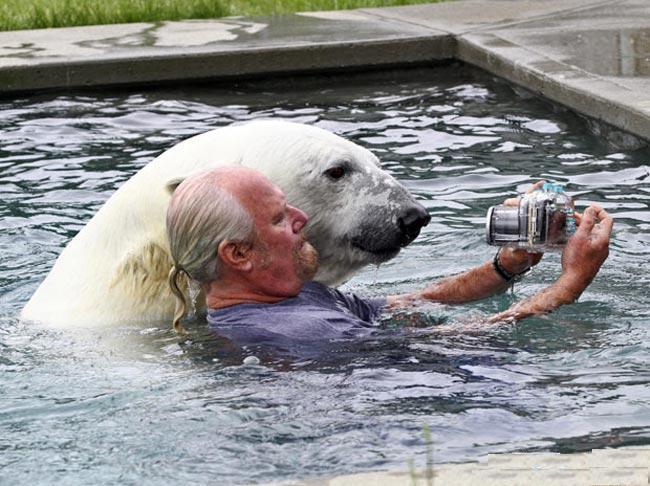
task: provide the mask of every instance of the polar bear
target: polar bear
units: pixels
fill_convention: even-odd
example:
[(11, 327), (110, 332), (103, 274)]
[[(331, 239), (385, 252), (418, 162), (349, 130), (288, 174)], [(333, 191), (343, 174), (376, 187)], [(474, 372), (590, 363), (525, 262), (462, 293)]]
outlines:
[(315, 279), (329, 285), (337, 285), (348, 278), (366, 264), (383, 262), (393, 257), (417, 236), (421, 227), (429, 221), (428, 213), (401, 184), (379, 167), (378, 160), (370, 151), (320, 128), (282, 121), (267, 120), (219, 128), (183, 141), (157, 157), (119, 188), (62, 252), (51, 271), (22, 311), (21, 318), (58, 327), (86, 327), (136, 323), (153, 324), (172, 320), (175, 302), (167, 284), (167, 275), (172, 265), (165, 233), (165, 216), (171, 192), (185, 177), (197, 172), (224, 165), (242, 165), (260, 170), (284, 191), (289, 202), (311, 216), (306, 230), (309, 241), (319, 250), (320, 269)]

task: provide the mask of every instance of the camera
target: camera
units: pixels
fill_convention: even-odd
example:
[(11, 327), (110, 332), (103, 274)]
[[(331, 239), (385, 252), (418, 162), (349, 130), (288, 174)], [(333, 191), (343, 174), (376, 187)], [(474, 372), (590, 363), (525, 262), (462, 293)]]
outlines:
[(540, 251), (545, 251), (561, 248), (575, 232), (576, 226), (572, 198), (565, 193), (562, 185), (545, 182), (541, 188), (521, 197), (518, 206), (497, 205), (489, 208), (486, 221), (486, 238), (488, 244), (496, 246), (511, 246)]

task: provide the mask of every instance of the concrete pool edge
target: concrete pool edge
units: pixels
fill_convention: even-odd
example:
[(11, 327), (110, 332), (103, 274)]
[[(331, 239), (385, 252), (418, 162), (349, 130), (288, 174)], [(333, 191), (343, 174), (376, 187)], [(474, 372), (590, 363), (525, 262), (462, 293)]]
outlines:
[[(229, 18), (214, 20), (113, 25), (29, 31), (0, 32), (0, 96), (51, 89), (68, 89), (110, 86), (148, 86), (170, 82), (214, 81), (327, 71), (358, 70), (458, 60), (477, 66), (580, 113), (646, 140), (650, 140), (650, 77), (605, 76), (571, 64), (572, 45), (561, 45), (548, 49), (539, 39), (544, 27), (563, 21), (580, 32), (594, 17), (602, 24), (617, 21), (622, 29), (645, 22), (650, 26), (650, 10), (639, 0), (526, 0), (517, 2), (516, 9), (509, 0), (460, 0), (454, 2), (351, 11), (319, 12), (264, 18)], [(634, 17), (623, 20), (606, 17), (622, 9), (634, 11)]]
[(409, 471), (405, 469), (389, 471), (375, 471), (331, 477), (269, 483), (278, 486), (433, 486), (463, 486), (480, 484), (484, 486), (550, 486), (576, 486), (617, 485), (634, 486), (647, 485), (650, 480), (650, 447), (631, 446), (613, 449), (595, 449), (590, 452), (568, 454), (552, 453), (516, 453), (490, 454), (480, 462), (445, 464), (434, 464), (432, 468)]

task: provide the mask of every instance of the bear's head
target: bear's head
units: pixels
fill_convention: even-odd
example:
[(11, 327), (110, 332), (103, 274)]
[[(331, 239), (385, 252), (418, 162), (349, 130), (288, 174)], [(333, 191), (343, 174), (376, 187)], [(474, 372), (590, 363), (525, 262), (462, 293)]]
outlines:
[(260, 170), (284, 191), (289, 203), (305, 211), (311, 217), (307, 227), (307, 237), (319, 252), (320, 268), (315, 280), (331, 285), (339, 285), (365, 265), (381, 263), (396, 256), (401, 249), (417, 237), (421, 228), (431, 220), (425, 208), (417, 202), (405, 187), (380, 167), (377, 157), (368, 150), (320, 128), (287, 122), (266, 121), (250, 123), (259, 137), (245, 151), (240, 163)]

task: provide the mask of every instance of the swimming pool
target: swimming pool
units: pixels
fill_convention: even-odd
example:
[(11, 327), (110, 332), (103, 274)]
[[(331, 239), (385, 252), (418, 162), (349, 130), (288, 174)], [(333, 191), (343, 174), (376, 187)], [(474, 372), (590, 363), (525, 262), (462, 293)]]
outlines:
[[(650, 151), (629, 141), (621, 149), (599, 137), (590, 122), (477, 70), (456, 64), (443, 68), (241, 84), (234, 88), (199, 86), (141, 91), (88, 92), (0, 101), (0, 397), (0, 480), (12, 483), (159, 483), (177, 481), (239, 483), (327, 475), (374, 469), (406, 468), (409, 460), (423, 466), (429, 448), (435, 462), (475, 460), (488, 453), (532, 450), (581, 451), (599, 447), (650, 443), (649, 316), (647, 290), (650, 279)], [(549, 254), (529, 278), (516, 285), (513, 293), (458, 307), (429, 306), (407, 319), (387, 319), (375, 339), (355, 343), (318, 361), (265, 360), (262, 365), (242, 365), (249, 351), (226, 351), (198, 320), (191, 324), (193, 340), (181, 344), (166, 322), (146, 330), (134, 326), (94, 333), (67, 333), (26, 326), (14, 317), (44, 277), (63, 247), (120, 184), (163, 150), (184, 138), (218, 126), (261, 117), (276, 117), (314, 124), (345, 136), (377, 153), (385, 168), (401, 180), (428, 209), (434, 219), (416, 241), (391, 262), (363, 271), (343, 288), (370, 296), (405, 291), (487, 260), (495, 251), (483, 243), (485, 210), (542, 177), (561, 181), (578, 199), (600, 202), (617, 221), (610, 256), (597, 279), (577, 303), (548, 316), (496, 328), (478, 328), (472, 323), (544, 287), (559, 274), (559, 254)], [(431, 429), (430, 442), (423, 435), (425, 425)]]

